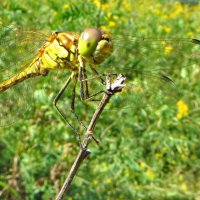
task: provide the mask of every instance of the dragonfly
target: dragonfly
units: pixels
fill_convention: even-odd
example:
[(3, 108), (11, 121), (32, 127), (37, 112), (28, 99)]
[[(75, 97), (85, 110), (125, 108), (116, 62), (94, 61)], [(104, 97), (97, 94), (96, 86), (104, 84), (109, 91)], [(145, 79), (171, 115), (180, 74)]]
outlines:
[[(80, 83), (80, 97), (82, 101), (89, 100), (95, 101), (94, 97), (103, 91), (96, 90), (91, 96), (90, 89), (95, 88), (95, 83), (98, 78), (98, 83), (104, 84), (104, 76), (109, 74), (113, 75), (123, 73), (133, 82), (129, 84), (133, 93), (137, 90), (136, 82), (132, 79), (134, 75), (140, 72), (149, 78), (151, 84), (153, 85), (154, 80), (159, 80), (162, 86), (169, 85), (170, 89), (173, 84), (173, 80), (160, 70), (159, 65), (164, 63), (170, 65), (169, 57), (173, 61), (179, 53), (184, 57), (184, 50), (189, 47), (191, 51), (190, 57), (198, 58), (195, 53), (197, 49), (194, 48), (200, 45), (200, 40), (188, 38), (139, 38), (125, 35), (123, 36), (112, 36), (105, 31), (99, 28), (86, 28), (82, 33), (74, 32), (55, 32), (48, 36), (42, 32), (21, 30), (12, 25), (5, 27), (1, 27), (0, 37), (2, 38), (0, 42), (0, 49), (1, 53), (0, 60), (0, 125), (3, 126), (16, 121), (20, 116), (26, 112), (26, 108), (32, 103), (30, 97), (33, 93), (31, 85), (26, 87), (25, 83), (37, 77), (46, 77), (54, 71), (60, 71), (65, 78), (67, 72), (71, 73), (53, 100), (53, 104), (56, 110), (73, 131), (78, 132), (71, 122), (67, 118), (62, 110), (58, 106), (59, 101), (70, 84), (73, 83), (71, 94), (70, 111), (76, 119), (84, 126), (75, 111), (75, 96), (77, 83)], [(156, 51), (156, 56), (160, 56), (155, 63), (157, 67), (153, 65), (149, 67), (151, 58), (154, 54)], [(87, 75), (88, 67), (93, 74), (90, 79)], [(125, 61), (123, 65), (119, 63), (122, 59)], [(167, 48), (174, 54), (167, 53)], [(144, 60), (141, 65), (141, 55)], [(30, 58), (25, 59), (28, 53)], [(134, 95), (129, 92), (124, 92), (130, 95)], [(5, 50), (10, 53), (4, 54)], [(34, 53), (38, 47), (37, 54)], [(144, 55), (148, 53), (147, 59)]]

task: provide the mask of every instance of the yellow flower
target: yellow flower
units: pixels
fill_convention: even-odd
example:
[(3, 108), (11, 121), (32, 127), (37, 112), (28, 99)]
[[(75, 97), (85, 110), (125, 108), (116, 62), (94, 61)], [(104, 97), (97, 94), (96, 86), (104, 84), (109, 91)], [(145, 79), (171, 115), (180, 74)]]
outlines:
[(165, 46), (167, 44), (166, 41), (162, 41), (161, 44), (161, 45)]
[(154, 9), (152, 12), (157, 15), (160, 15), (161, 13), (160, 9)]
[(103, 4), (102, 5), (102, 9), (103, 11), (108, 9), (109, 8), (109, 4), (107, 3)]
[(170, 54), (172, 52), (173, 48), (172, 46), (166, 46), (165, 49), (165, 54)]
[(117, 20), (118, 18), (118, 16), (117, 15), (113, 15), (113, 19)]
[(180, 99), (177, 103), (178, 108), (178, 112), (176, 116), (179, 120), (180, 119), (183, 118), (183, 117), (188, 115), (189, 113), (189, 109), (187, 104), (186, 104), (181, 100)]
[(163, 46), (164, 50), (164, 53), (167, 54), (171, 53), (173, 51), (173, 47), (169, 45), (168, 46), (166, 41), (161, 41), (161, 43), (159, 43)]
[(147, 168), (146, 167), (146, 163), (142, 161), (140, 164), (140, 167), (143, 169)]
[(167, 33), (171, 32), (171, 28), (167, 27), (164, 27), (164, 31)]
[(121, 1), (123, 2), (123, 6), (125, 10), (130, 11), (132, 10), (132, 8), (131, 4), (127, 1)]
[(65, 9), (67, 9), (71, 6), (68, 4), (64, 4), (63, 7)]
[(99, 0), (93, 0), (94, 4), (98, 7), (102, 6), (101, 5), (101, 1)]
[(101, 3), (101, 0), (93, 0), (94, 4), (99, 8), (100, 8), (100, 6), (103, 11), (108, 9), (109, 8), (109, 4), (107, 3), (103, 3), (105, 4)]
[(101, 26), (101, 29), (107, 33), (109, 33), (110, 32), (107, 26)]
[(174, 4), (174, 12), (171, 12), (170, 16), (171, 18), (175, 18), (182, 13), (183, 13), (184, 9), (184, 8), (181, 3), (177, 2)]
[(166, 19), (170, 17), (169, 16), (165, 14), (165, 15), (162, 16), (162, 19)]
[(108, 18), (111, 18), (113, 16), (112, 12), (108, 12), (107, 15)]
[(192, 33), (191, 31), (186, 34), (190, 37), (194, 37), (193, 31)]
[(115, 27), (116, 26), (116, 22), (112, 21), (109, 21), (109, 26), (111, 27)]
[(171, 28), (161, 25), (159, 25), (158, 28), (162, 31), (163, 29), (166, 33), (170, 33), (171, 32)]
[(149, 168), (146, 172), (146, 176), (151, 180), (152, 180), (156, 177), (155, 176), (152, 170), (150, 169)]
[(181, 186), (181, 190), (185, 192), (186, 190), (187, 192), (187, 187), (186, 183), (182, 183)]

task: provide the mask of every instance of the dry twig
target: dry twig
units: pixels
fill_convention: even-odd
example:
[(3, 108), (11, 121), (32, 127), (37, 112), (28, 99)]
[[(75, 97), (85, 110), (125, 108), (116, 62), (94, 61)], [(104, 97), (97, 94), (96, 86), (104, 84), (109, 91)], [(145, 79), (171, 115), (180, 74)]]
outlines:
[(93, 139), (94, 139), (93, 132), (96, 125), (98, 119), (100, 115), (104, 109), (109, 100), (115, 93), (120, 92), (125, 85), (126, 84), (123, 84), (125, 80), (125, 77), (120, 74), (113, 83), (110, 82), (110, 78), (108, 75), (106, 78), (106, 90), (104, 95), (102, 99), (91, 120), (83, 139), (81, 147), (79, 152), (72, 166), (67, 178), (66, 179), (59, 193), (56, 198), (56, 200), (62, 200), (64, 196), (68, 190), (73, 179), (76, 174), (78, 169), (85, 158), (90, 154), (90, 150), (88, 149), (87, 148), (92, 138)]

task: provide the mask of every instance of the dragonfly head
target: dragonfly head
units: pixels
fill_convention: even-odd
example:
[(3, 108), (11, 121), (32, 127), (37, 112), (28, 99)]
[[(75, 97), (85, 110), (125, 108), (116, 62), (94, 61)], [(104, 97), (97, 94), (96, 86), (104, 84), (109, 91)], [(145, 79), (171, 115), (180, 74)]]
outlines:
[(112, 51), (112, 47), (111, 40), (108, 35), (103, 31), (100, 29), (92, 28), (88, 28), (84, 30), (79, 39), (78, 46), (78, 50), (80, 55), (86, 58), (92, 58), (95, 64), (98, 64), (102, 62)]

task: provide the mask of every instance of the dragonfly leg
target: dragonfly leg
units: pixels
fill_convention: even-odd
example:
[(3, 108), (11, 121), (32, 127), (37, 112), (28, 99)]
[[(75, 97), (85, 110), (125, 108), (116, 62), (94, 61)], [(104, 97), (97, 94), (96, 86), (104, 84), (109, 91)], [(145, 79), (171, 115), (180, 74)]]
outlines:
[(79, 61), (80, 65), (79, 70), (79, 74), (78, 78), (80, 82), (80, 95), (82, 100), (83, 100), (89, 96), (88, 86), (88, 82), (86, 81), (83, 82), (82, 80), (88, 79), (87, 78), (85, 67), (83, 62), (81, 58), (79, 56)]
[(90, 66), (91, 70), (95, 73), (93, 74), (96, 74), (102, 84), (105, 85), (106, 83), (104, 79), (103, 80), (102, 76), (107, 76), (103, 74), (99, 74), (99, 73), (94, 67)]
[(88, 101), (100, 101), (100, 99), (93, 99), (93, 97), (97, 97), (96, 96), (105, 92), (104, 90), (101, 90), (91, 95), (86, 98), (85, 98), (81, 100)]
[(86, 81), (82, 82), (84, 81), (81, 81), (87, 79), (87, 77), (84, 63), (81, 57), (79, 57), (79, 64), (80, 62), (79, 70), (79, 74), (78, 78), (80, 82), (80, 95), (82, 100), (83, 100), (89, 96), (88, 86), (88, 82)]
[(74, 76), (74, 74), (73, 72), (67, 80), (65, 84), (61, 89), (55, 98), (53, 102), (53, 104), (55, 108), (60, 115), (63, 119), (76, 134), (77, 134), (80, 145), (81, 145), (81, 139), (80, 134), (76, 128), (67, 120), (64, 114), (59, 108), (57, 105), (57, 104), (61, 97), (64, 92), (68, 86)]
[[(79, 57), (79, 61), (80, 65), (79, 70), (79, 78), (78, 76), (80, 83), (81, 88), (80, 86), (81, 91), (80, 89), (81, 100), (99, 101), (101, 100), (94, 99), (92, 98), (104, 92), (104, 90), (99, 91), (96, 93), (92, 95), (89, 95), (88, 83), (87, 78), (86, 72), (85, 68), (84, 63), (81, 58), (82, 57)], [(95, 69), (95, 73), (98, 74), (98, 77), (100, 77), (99, 75), (97, 71)], [(102, 81), (104, 81), (103, 78)]]
[(71, 111), (74, 116), (79, 123), (80, 124), (85, 128), (83, 129), (87, 129), (83, 122), (80, 120), (78, 116), (75, 112), (75, 95), (77, 80), (77, 76), (78, 75), (74, 76), (74, 81), (73, 79), (74, 85), (73, 90), (72, 90), (71, 105)]
[(103, 85), (106, 85), (106, 81), (101, 77), (107, 77), (108, 76), (112, 77), (113, 76), (115, 78), (117, 78), (118, 74), (116, 73), (102, 73), (100, 74), (91, 64), (90, 67), (92, 71), (95, 75), (95, 76), (87, 78), (88, 79), (84, 78), (86, 79), (82, 79), (82, 81), (88, 81), (93, 79), (97, 79), (98, 78)]

